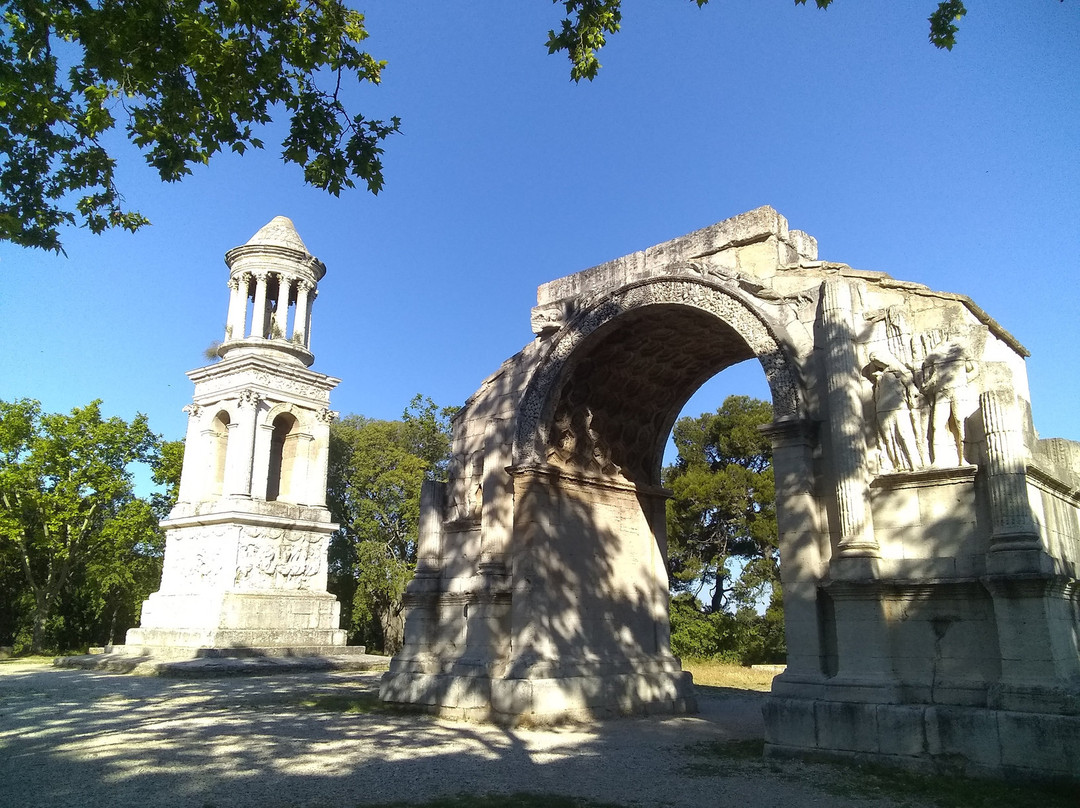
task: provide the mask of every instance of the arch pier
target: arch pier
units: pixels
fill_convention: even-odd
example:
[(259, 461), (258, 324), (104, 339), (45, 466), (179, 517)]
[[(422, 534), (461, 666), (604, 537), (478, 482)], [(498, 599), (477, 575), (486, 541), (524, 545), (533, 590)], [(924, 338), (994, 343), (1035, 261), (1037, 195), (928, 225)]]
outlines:
[(586, 715), (692, 711), (693, 684), (669, 649), (664, 491), (659, 482), (664, 443), (684, 403), (705, 380), (737, 361), (758, 360), (770, 386), (775, 420), (767, 430), (773, 441), (788, 662), (766, 705), (767, 753), (868, 757), (907, 766), (1041, 777), (1080, 777), (1080, 443), (1038, 437), (1033, 427), (1022, 345), (968, 298), (817, 258), (817, 242), (767, 207), (541, 286), (531, 318), (535, 339), (485, 380), (453, 421), (453, 459), (449, 483), (428, 483), (423, 491), (417, 574), (407, 590), (404, 645), (382, 681), (381, 698), (464, 718), (545, 723)]

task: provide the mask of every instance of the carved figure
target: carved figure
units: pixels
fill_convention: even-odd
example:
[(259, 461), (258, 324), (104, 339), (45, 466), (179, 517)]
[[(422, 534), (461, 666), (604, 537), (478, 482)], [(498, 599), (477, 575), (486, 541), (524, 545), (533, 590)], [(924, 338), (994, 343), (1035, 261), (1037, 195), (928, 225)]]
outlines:
[(921, 396), (915, 384), (913, 374), (895, 357), (890, 354), (874, 353), (871, 357), (866, 373), (873, 383), (877, 430), (884, 457), (893, 470), (913, 470), (928, 465), (925, 450), (925, 442), (920, 440), (919, 413), (921, 406)]
[(923, 364), (923, 392), (932, 403), (930, 438), (933, 466), (940, 467), (960, 465), (964, 463), (965, 419), (977, 408), (977, 394), (971, 382), (979, 373), (978, 367), (971, 357), (968, 347), (958, 338), (953, 337), (942, 342), (929, 352)]
[(612, 461), (610, 449), (600, 434), (593, 426), (594, 415), (591, 409), (586, 409), (585, 429), (591, 451), (592, 459), (601, 473), (607, 475), (618, 475), (622, 469)]

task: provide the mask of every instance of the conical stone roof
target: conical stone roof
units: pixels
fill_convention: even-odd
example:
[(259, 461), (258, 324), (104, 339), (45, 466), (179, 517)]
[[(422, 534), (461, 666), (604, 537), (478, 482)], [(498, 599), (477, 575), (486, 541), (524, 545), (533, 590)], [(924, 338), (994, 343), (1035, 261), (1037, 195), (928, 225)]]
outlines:
[(249, 239), (244, 246), (271, 246), (282, 247), (299, 251), (309, 255), (309, 251), (297, 232), (291, 220), (284, 216), (277, 216), (264, 226)]

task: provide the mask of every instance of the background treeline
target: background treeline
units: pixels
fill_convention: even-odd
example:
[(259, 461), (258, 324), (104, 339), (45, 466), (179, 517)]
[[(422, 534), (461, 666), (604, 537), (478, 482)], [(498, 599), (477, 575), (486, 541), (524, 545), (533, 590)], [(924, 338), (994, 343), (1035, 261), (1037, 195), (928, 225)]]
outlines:
[[(122, 640), (127, 629), (137, 624), (142, 601), (159, 586), (165, 538), (157, 523), (175, 504), (183, 454), (182, 442), (166, 442), (150, 431), (142, 415), (130, 422), (101, 416), (99, 401), (65, 414), (43, 414), (37, 401), (0, 402), (0, 643), (19, 651), (77, 651)], [(772, 418), (769, 404), (735, 395), (713, 413), (681, 418), (674, 428), (677, 462), (663, 470), (664, 484), (674, 491), (668, 507), (672, 645), (676, 655), (751, 663), (784, 661), (782, 595), (779, 584), (774, 490), (769, 443), (757, 428)], [(400, 645), (403, 629), (402, 596), (416, 563), (420, 487), (425, 479), (446, 480), (450, 454), (450, 420), (455, 411), (417, 395), (396, 421), (349, 415), (332, 424), (327, 504), (339, 529), (330, 537), (328, 589), (342, 602), (342, 623), (352, 643), (392, 654)], [(133, 470), (141, 463), (148, 467), (159, 492), (145, 498), (134, 495)]]
[[(165, 538), (157, 523), (174, 505), (182, 460), (182, 443), (164, 441), (150, 430), (143, 414), (130, 421), (102, 417), (99, 400), (65, 414), (43, 414), (39, 402), (24, 399), (0, 404), (0, 645), (13, 646), (18, 653), (84, 649), (88, 646), (122, 642), (125, 630), (136, 624), (142, 601), (158, 587)], [(142, 499), (134, 494), (133, 472), (140, 464), (148, 467), (161, 492)]]

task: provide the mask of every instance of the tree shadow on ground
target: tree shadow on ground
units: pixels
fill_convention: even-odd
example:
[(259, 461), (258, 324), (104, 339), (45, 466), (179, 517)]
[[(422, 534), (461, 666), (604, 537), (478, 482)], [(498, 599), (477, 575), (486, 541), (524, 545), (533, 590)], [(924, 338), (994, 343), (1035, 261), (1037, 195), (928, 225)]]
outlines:
[[(552, 794), (601, 803), (674, 806), (798, 804), (805, 788), (756, 775), (686, 777), (683, 773), (692, 745), (761, 738), (762, 728), (755, 695), (704, 694), (702, 715), (617, 720), (541, 730), (513, 729), (444, 721), (377, 703), (378, 673), (309, 673), (304, 675), (188, 680), (128, 676), (17, 665), (0, 671), (0, 804), (34, 808), (67, 804), (93, 808), (176, 807), (331, 808), (382, 803), (420, 804), (460, 794)], [(869, 805), (865, 800), (840, 801), (835, 805)]]

